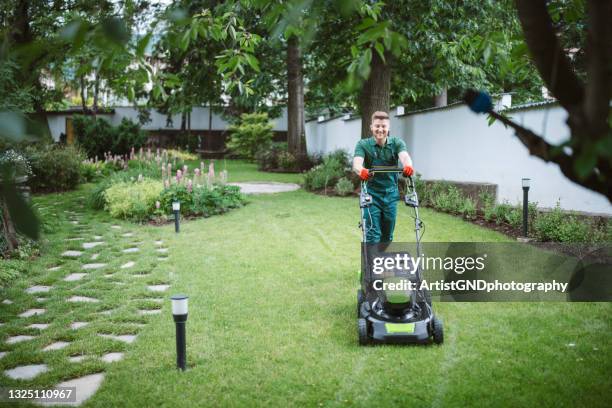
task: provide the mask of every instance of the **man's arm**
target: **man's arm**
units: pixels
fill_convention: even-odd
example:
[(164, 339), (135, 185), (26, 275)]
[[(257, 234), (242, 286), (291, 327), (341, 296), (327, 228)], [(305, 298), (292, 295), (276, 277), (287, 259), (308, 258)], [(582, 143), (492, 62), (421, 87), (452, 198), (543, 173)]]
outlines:
[(405, 151), (400, 151), (398, 155), (400, 161), (402, 165), (402, 167), (404, 167), (408, 166), (413, 167), (412, 159), (411, 158), (407, 151), (403, 150)]
[(353, 163), (352, 167), (354, 172), (358, 175), (360, 175), (362, 170), (363, 169), (364, 169), (363, 165), (364, 161), (364, 157), (356, 156), (355, 155), (353, 159)]

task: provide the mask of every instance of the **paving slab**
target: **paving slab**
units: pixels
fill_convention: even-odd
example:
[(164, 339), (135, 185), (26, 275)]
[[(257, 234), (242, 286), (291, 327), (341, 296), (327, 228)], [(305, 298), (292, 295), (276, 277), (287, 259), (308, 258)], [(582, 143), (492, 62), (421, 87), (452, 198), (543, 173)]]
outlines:
[(44, 314), (46, 311), (46, 309), (40, 308), (32, 308), (34, 309), (29, 309), (19, 315), (19, 317), (25, 318), (33, 316), (38, 315)]
[(2, 301), (2, 304), (4, 304), (8, 305), (13, 304), (13, 300), (12, 302), (10, 299), (6, 299)]
[(84, 264), (82, 265), (82, 269), (86, 270), (97, 269), (105, 267), (107, 265), (104, 263), (87, 263), (89, 264)]
[(50, 344), (43, 348), (43, 351), (49, 351), (60, 350), (66, 347), (72, 343), (69, 342), (59, 341)]
[(36, 285), (26, 289), (25, 292), (29, 294), (41, 293), (45, 293), (50, 291), (53, 287), (52, 286)]
[(40, 374), (48, 371), (48, 366), (44, 364), (38, 365), (31, 365), (19, 366), (9, 370), (5, 370), (4, 373), (10, 378), (17, 380), (28, 380), (34, 378)]
[(87, 358), (89, 356), (83, 355), (79, 355), (75, 356), (71, 356), (67, 359), (72, 363), (81, 362)]
[(89, 325), (89, 322), (74, 322), (70, 324), (71, 329), (76, 330), (78, 329), (86, 326)]
[(65, 257), (80, 257), (83, 253), (82, 251), (70, 250), (63, 252), (61, 255)]
[(97, 303), (101, 301), (98, 299), (85, 296), (73, 296), (67, 299), (68, 302), (78, 302), (93, 303)]
[(241, 192), (245, 194), (265, 194), (287, 192), (298, 190), (301, 187), (297, 184), (291, 183), (267, 182), (240, 182), (238, 183), (227, 183), (230, 185), (238, 186)]
[(124, 253), (133, 253), (138, 252), (141, 250), (137, 247), (131, 247), (133, 248), (128, 248), (121, 251)]
[(101, 358), (101, 360), (105, 362), (110, 363), (123, 360), (124, 354), (125, 353), (119, 352), (109, 352), (111, 353), (104, 354)]
[(82, 244), (82, 247), (85, 249), (90, 249), (104, 244), (104, 242), (102, 241), (96, 241), (94, 242), (87, 242)]
[(136, 340), (137, 336), (137, 335), (128, 334), (122, 335), (99, 334), (98, 334), (99, 336), (119, 341), (130, 344), (134, 342)]
[(48, 271), (56, 271), (61, 269), (61, 266), (56, 266), (48, 268)]
[(161, 313), (161, 309), (142, 309), (138, 310), (138, 312), (139, 315), (148, 315), (159, 314)]
[(50, 324), (39, 323), (35, 323), (27, 326), (25, 327), (29, 328), (41, 330), (43, 330), (49, 327)]
[(17, 335), (15, 336), (11, 336), (6, 339), (6, 344), (14, 344), (26, 341), (32, 340), (36, 338), (36, 336), (24, 335)]
[(162, 292), (167, 290), (170, 286), (171, 285), (163, 284), (161, 285), (151, 285), (147, 286), (148, 290), (155, 292)]
[[(62, 405), (78, 406), (82, 404), (87, 400), (94, 395), (101, 385), (105, 377), (105, 373), (95, 373), (97, 374), (88, 375), (83, 377), (77, 378), (62, 382), (56, 385), (55, 388), (65, 388), (76, 387), (76, 401), (69, 403), (62, 403)], [(49, 403), (41, 402), (40, 405), (57, 405), (52, 402)]]
[(135, 264), (135, 262), (134, 261), (130, 261), (124, 264), (119, 268), (123, 269), (130, 268), (134, 266)]
[(159, 253), (166, 253), (168, 252), (168, 248), (158, 248), (156, 251)]
[(73, 281), (77, 281), (83, 279), (83, 278), (88, 275), (85, 273), (71, 273), (62, 280), (70, 282)]

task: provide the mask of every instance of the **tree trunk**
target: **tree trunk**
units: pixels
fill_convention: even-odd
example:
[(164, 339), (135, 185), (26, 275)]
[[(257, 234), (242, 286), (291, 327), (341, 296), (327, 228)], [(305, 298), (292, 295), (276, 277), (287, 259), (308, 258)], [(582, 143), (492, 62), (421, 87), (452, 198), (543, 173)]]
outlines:
[(371, 136), (370, 125), (372, 114), (377, 111), (389, 112), (390, 105), (391, 65), (391, 53), (385, 53), (386, 65), (380, 57), (377, 52), (372, 52), (371, 71), (369, 78), (364, 83), (359, 96), (359, 107), (362, 119), (361, 134), (361, 138), (367, 138)]
[(434, 106), (437, 107), (441, 107), (446, 106), (448, 105), (447, 88), (444, 88), (439, 94), (435, 95), (434, 100)]
[(7, 243), (7, 248), (9, 252), (11, 252), (18, 248), (19, 242), (18, 244), (17, 235), (9, 213), (8, 208), (4, 201), (0, 201), (0, 205), (2, 208), (2, 221), (3, 233)]
[(95, 74), (94, 87), (93, 104), (92, 109), (94, 117), (97, 113), (98, 107), (99, 85), (100, 80), (99, 78), (99, 74), (96, 70)]
[(84, 76), (81, 76), (80, 81), (80, 92), (82, 103), (83, 114), (87, 113), (86, 93), (86, 86)]
[(296, 157), (300, 157), (306, 155), (306, 149), (304, 127), (304, 89), (301, 58), (298, 37), (292, 36), (288, 39), (287, 48), (288, 93), (288, 106), (287, 110), (288, 118), (288, 151)]

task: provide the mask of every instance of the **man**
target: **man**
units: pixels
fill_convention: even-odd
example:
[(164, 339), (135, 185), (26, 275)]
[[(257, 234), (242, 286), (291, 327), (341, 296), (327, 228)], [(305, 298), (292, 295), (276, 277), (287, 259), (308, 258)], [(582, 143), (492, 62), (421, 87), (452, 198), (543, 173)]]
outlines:
[(375, 166), (390, 166), (397, 167), (398, 158), (402, 165), (404, 176), (411, 176), (414, 172), (411, 159), (407, 151), (404, 141), (396, 137), (389, 137), (389, 129), (390, 121), (387, 112), (377, 111), (372, 116), (370, 128), (373, 136), (359, 141), (356, 146), (353, 161), (353, 170), (363, 180), (368, 182), (368, 192), (372, 197), (372, 205), (366, 209), (366, 242), (371, 243), (387, 243), (392, 241), (396, 218), (397, 202), (400, 198), (397, 182), (399, 176), (395, 173), (380, 173), (373, 176), (368, 170)]

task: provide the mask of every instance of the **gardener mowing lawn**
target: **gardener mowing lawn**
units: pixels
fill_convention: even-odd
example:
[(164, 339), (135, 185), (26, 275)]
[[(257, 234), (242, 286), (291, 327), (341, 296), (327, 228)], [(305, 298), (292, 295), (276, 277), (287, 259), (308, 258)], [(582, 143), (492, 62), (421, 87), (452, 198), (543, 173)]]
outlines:
[(411, 176), (414, 172), (411, 159), (407, 151), (404, 141), (397, 137), (389, 137), (390, 121), (387, 112), (378, 111), (373, 113), (370, 128), (373, 136), (367, 139), (360, 140), (356, 145), (353, 162), (353, 170), (364, 181), (368, 181), (368, 191), (372, 197), (372, 205), (366, 209), (366, 219), (370, 220), (371, 225), (364, 226), (367, 231), (366, 239), (368, 243), (393, 242), (393, 234), (395, 227), (397, 208), (397, 202), (400, 198), (397, 182), (398, 175), (394, 173), (383, 173), (374, 175), (367, 170), (375, 166), (388, 166), (397, 167), (398, 158), (402, 165), (404, 176)]

